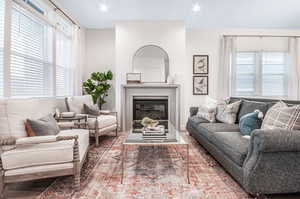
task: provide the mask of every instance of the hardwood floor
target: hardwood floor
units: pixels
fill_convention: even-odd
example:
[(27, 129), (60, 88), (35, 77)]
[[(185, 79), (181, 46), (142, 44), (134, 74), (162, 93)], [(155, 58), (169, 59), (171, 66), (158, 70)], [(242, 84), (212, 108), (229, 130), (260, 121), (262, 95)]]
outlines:
[(40, 195), (55, 179), (56, 178), (51, 178), (53, 179), (47, 179), (31, 181), (27, 182), (17, 183), (10, 184), (6, 186), (5, 190), (4, 195), (6, 199), (33, 199)]

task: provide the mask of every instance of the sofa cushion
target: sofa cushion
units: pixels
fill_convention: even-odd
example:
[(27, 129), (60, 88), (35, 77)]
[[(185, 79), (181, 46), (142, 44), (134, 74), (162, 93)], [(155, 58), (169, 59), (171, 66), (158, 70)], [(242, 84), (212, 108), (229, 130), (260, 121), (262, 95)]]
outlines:
[[(73, 161), (73, 148), (74, 140), (69, 140), (65, 141), (62, 141), (50, 143), (36, 144), (28, 144), (20, 146), (13, 150), (7, 151), (1, 154), (1, 155), (4, 170), (15, 169), (33, 166), (40, 166), (45, 165), (65, 163)], [(79, 149), (80, 161), (82, 160), (88, 148), (89, 140), (89, 134), (88, 130), (80, 129), (74, 129), (62, 131), (57, 135), (61, 136), (65, 136), (78, 135), (79, 137)]]
[(92, 96), (90, 95), (85, 95), (81, 96), (77, 96), (67, 97), (66, 100), (66, 104), (68, 111), (74, 112), (78, 114), (84, 114), (84, 104), (89, 105), (87, 106), (91, 106), (93, 105)]
[(245, 159), (247, 155), (248, 150), (248, 146), (250, 142), (250, 139), (244, 137), (238, 132), (226, 132), (222, 131), (224, 132), (215, 132), (213, 135), (213, 142), (215, 145), (217, 147), (222, 151), (234, 162), (240, 166), (242, 166)]
[(238, 125), (234, 124), (216, 123), (197, 123), (199, 124), (193, 123), (192, 126), (197, 129), (197, 132), (206, 138), (211, 142), (213, 141), (213, 134), (217, 132), (228, 131), (239, 132), (239, 128)]
[(239, 121), (241, 118), (242, 117), (247, 114), (250, 113), (254, 112), (255, 110), (259, 110), (265, 115), (268, 109), (269, 105), (268, 103), (263, 102), (253, 101), (243, 100), (240, 106), (240, 109), (238, 115), (237, 121)]
[[(99, 129), (111, 126), (111, 125), (115, 125), (117, 121), (117, 120), (116, 116), (110, 115), (101, 115), (97, 117), (98, 123), (98, 125)], [(96, 121), (95, 123), (96, 118), (88, 118), (88, 124), (89, 128), (95, 128), (95, 125)]]

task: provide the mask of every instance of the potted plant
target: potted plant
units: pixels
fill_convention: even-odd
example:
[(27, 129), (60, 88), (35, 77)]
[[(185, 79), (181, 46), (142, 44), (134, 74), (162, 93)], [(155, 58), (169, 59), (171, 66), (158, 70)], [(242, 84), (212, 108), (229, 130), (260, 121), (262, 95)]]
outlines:
[(113, 73), (110, 71), (107, 72), (101, 72), (103, 73), (98, 72), (94, 72), (91, 74), (91, 78), (83, 82), (83, 87), (85, 92), (90, 95), (92, 96), (94, 104), (97, 104), (100, 110), (102, 109), (103, 104), (107, 103), (106, 102), (104, 98), (108, 96), (108, 92), (111, 87), (111, 83), (110, 82), (113, 78)]

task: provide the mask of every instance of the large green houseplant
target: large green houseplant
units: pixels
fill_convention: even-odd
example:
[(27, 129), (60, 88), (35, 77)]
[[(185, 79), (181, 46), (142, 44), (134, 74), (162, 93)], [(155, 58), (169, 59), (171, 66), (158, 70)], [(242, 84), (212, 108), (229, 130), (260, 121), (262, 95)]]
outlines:
[(107, 72), (105, 73), (106, 72), (101, 73), (99, 72), (95, 72), (91, 74), (91, 78), (83, 82), (83, 87), (86, 93), (92, 96), (94, 104), (97, 104), (101, 111), (103, 104), (106, 104), (105, 97), (108, 96), (108, 92), (111, 87), (110, 81), (113, 79), (113, 73), (110, 71)]

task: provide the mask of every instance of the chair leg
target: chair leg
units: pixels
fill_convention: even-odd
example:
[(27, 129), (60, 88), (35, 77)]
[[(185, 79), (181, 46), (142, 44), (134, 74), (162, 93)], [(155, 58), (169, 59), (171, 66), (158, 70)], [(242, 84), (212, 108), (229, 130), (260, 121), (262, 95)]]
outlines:
[(80, 189), (80, 170), (78, 171), (74, 174), (74, 187), (75, 191), (79, 191)]
[(115, 131), (116, 135), (117, 138), (118, 135), (118, 126)]
[(97, 148), (99, 145), (99, 135), (97, 134), (95, 134), (96, 146)]
[(3, 181), (3, 177), (1, 177), (0, 188), (0, 199), (4, 199), (4, 188), (5, 186)]

